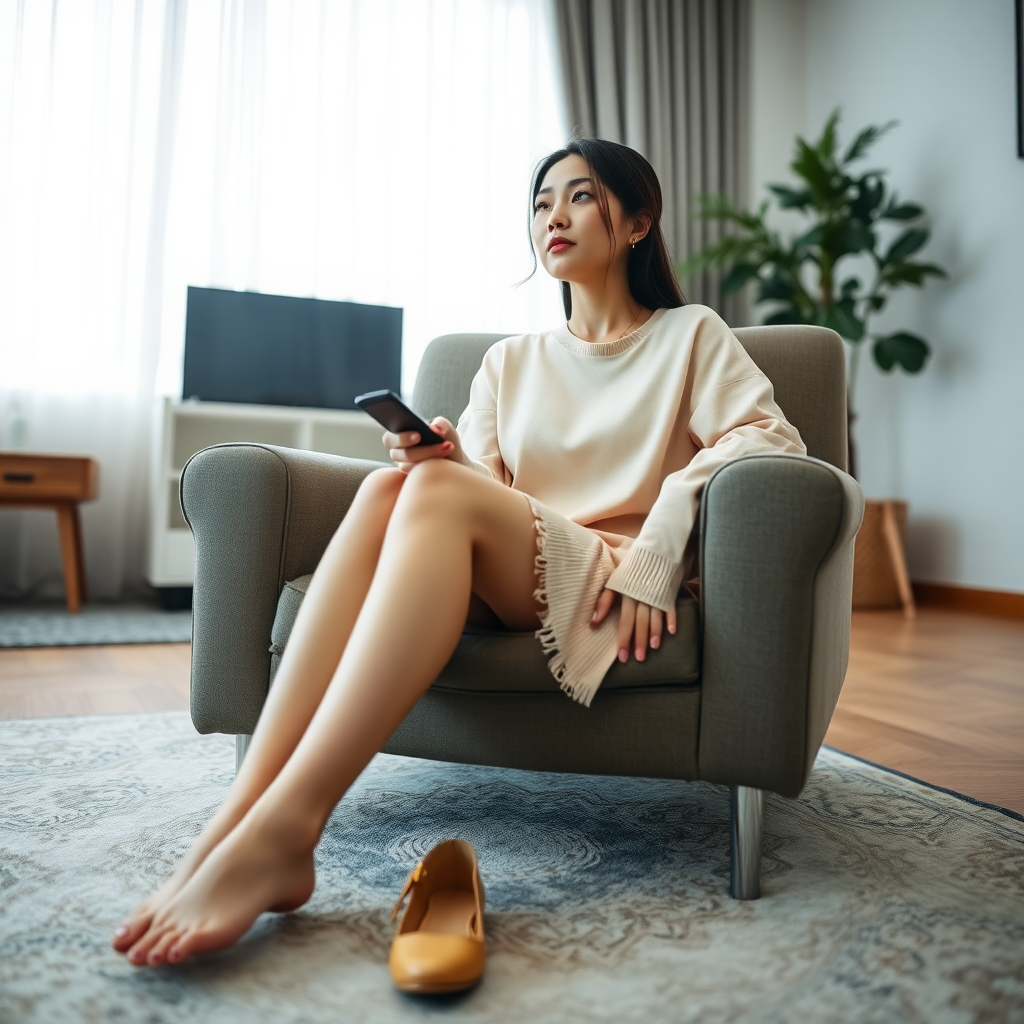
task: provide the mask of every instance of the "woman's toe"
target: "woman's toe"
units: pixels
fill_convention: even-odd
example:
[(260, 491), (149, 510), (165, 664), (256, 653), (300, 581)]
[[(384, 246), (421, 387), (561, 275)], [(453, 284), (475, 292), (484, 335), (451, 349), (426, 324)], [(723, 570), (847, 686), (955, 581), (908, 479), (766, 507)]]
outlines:
[(148, 953), (148, 948), (149, 944), (144, 941), (145, 937), (141, 940), (131, 947), (126, 955), (129, 962), (137, 966), (145, 964)]
[(153, 925), (137, 941), (131, 948), (127, 955), (130, 962), (136, 965), (143, 965), (147, 963), (150, 952), (166, 932), (168, 928)]
[(221, 948), (222, 944), (211, 942), (209, 934), (201, 926), (188, 928), (179, 934), (168, 952), (169, 962), (179, 963), (192, 956), (200, 953)]
[(149, 913), (144, 915), (134, 915), (121, 924), (114, 933), (111, 944), (116, 951), (124, 953), (130, 949), (145, 932), (151, 923), (153, 914)]
[(201, 928), (192, 927), (180, 934), (171, 948), (173, 955), (173, 962), (178, 963), (195, 954), (207, 951), (207, 950), (220, 948), (220, 945), (209, 941), (207, 933)]
[(183, 941), (186, 935), (177, 935), (167, 950), (167, 962), (175, 964), (180, 963), (188, 956), (187, 943)]
[(157, 966), (167, 962), (169, 949), (173, 946), (179, 936), (177, 932), (170, 930), (163, 935), (149, 951), (146, 962), (151, 966)]

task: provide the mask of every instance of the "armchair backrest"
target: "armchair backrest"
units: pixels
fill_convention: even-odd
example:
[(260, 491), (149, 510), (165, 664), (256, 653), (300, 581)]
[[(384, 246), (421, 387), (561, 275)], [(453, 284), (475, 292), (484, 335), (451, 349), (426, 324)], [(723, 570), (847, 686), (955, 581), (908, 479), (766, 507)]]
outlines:
[(411, 406), (419, 415), (428, 420), (436, 416), (443, 416), (455, 425), (468, 403), (471, 383), (481, 364), (487, 349), (496, 342), (511, 335), (505, 334), (451, 334), (436, 338), (430, 342), (424, 352), (415, 383)]
[(735, 329), (734, 333), (756, 364), (772, 382), (776, 401), (790, 422), (798, 429), (810, 455), (845, 471), (848, 467), (846, 369), (844, 344), (838, 334), (827, 328), (809, 325), (771, 325)]
[[(734, 333), (754, 361), (773, 383), (776, 401), (800, 433), (810, 454), (845, 471), (847, 467), (847, 425), (844, 347), (839, 335), (826, 328), (807, 325), (771, 325), (736, 329)], [(455, 424), (468, 402), (470, 385), (487, 349), (506, 334), (453, 334), (436, 338), (426, 348), (416, 380), (412, 401), (413, 408), (424, 417), (444, 416)]]

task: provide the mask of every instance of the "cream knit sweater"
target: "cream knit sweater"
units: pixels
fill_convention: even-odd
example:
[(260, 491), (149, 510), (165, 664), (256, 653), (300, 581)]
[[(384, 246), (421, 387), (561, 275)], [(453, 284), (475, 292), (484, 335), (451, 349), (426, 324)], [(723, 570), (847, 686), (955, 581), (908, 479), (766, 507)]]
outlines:
[(618, 341), (591, 344), (575, 338), (565, 325), (545, 333), (507, 338), (490, 347), (472, 383), (469, 405), (457, 423), (463, 449), (476, 469), (532, 497), (568, 519), (598, 533), (611, 548), (616, 566), (606, 586), (664, 611), (673, 607), (681, 582), (689, 575), (684, 553), (695, 521), (701, 489), (718, 466), (745, 454), (766, 451), (806, 453), (798, 433), (774, 401), (773, 387), (715, 312), (699, 304), (659, 310), (638, 330)]

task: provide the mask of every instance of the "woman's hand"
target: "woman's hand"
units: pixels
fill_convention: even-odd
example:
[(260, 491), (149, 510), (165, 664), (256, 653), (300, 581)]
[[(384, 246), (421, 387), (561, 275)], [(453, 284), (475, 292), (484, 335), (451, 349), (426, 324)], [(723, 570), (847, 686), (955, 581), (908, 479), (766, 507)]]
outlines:
[(675, 635), (677, 627), (677, 619), (675, 607), (666, 614), (659, 609), (643, 603), (605, 587), (599, 597), (591, 621), (592, 626), (596, 626), (603, 622), (614, 605), (616, 599), (621, 598), (621, 610), (617, 640), (618, 660), (624, 663), (628, 661), (631, 641), (635, 657), (639, 661), (645, 660), (647, 648), (656, 649), (660, 647), (664, 627), (667, 623), (668, 633)]
[(385, 432), (383, 436), (383, 443), (389, 450), (389, 455), (403, 473), (408, 473), (417, 463), (433, 458), (448, 458), (461, 463), (465, 462), (459, 437), (454, 426), (445, 417), (435, 417), (429, 424), (432, 430), (446, 440), (440, 444), (421, 445), (419, 433), (412, 432), (395, 433)]

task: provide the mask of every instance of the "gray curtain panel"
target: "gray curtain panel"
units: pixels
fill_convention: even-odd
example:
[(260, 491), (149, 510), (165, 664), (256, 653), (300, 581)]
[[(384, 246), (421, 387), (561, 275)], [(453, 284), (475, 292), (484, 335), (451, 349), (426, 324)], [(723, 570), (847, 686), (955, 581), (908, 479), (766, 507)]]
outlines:
[[(570, 120), (578, 133), (626, 144), (644, 154), (657, 172), (664, 192), (664, 224), (668, 245), (677, 259), (688, 257), (719, 236), (719, 225), (692, 219), (693, 197), (701, 192), (725, 192), (738, 203), (746, 206), (749, 0), (554, 0), (558, 48)], [(691, 299), (714, 307), (731, 325), (741, 326), (743, 310), (737, 297), (722, 298), (717, 275), (701, 274), (683, 282)]]

